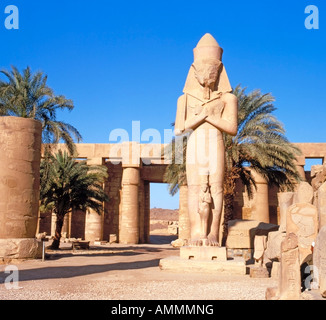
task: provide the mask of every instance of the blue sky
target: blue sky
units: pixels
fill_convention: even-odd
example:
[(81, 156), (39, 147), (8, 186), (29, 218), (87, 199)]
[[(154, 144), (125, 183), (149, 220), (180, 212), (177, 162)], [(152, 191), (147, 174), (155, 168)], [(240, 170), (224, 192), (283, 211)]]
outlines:
[[(326, 43), (325, 20), (326, 4), (324, 0), (224, 1), (215, 0), (202, 2), (196, 1), (113, 1), (107, 0), (79, 1), (1, 0), (0, 5), (0, 68), (9, 68), (14, 65), (21, 69), (29, 65), (34, 70), (42, 70), (49, 76), (48, 82), (57, 94), (62, 94), (75, 102), (74, 112), (60, 114), (59, 118), (70, 123), (80, 130), (85, 143), (109, 143), (109, 134), (113, 129), (122, 128), (130, 132), (133, 121), (140, 121), (142, 131), (151, 128), (159, 130), (163, 136), (164, 129), (169, 129), (175, 117), (177, 99), (181, 94), (189, 68), (193, 60), (193, 49), (201, 37), (209, 31), (224, 49), (224, 61), (232, 86), (240, 84), (249, 91), (259, 88), (264, 93), (273, 93), (277, 110), (275, 114), (284, 125), (289, 139), (293, 142), (326, 142), (325, 109), (326, 105), (324, 95), (326, 68)], [(170, 199), (164, 186), (152, 186), (152, 206), (178, 208), (178, 198)], [(6, 6), (14, 4), (19, 8), (20, 30), (7, 30), (2, 22), (6, 17), (4, 10)], [(306, 18), (305, 9), (307, 5), (316, 5), (319, 10), (319, 30), (306, 30), (304, 23)]]

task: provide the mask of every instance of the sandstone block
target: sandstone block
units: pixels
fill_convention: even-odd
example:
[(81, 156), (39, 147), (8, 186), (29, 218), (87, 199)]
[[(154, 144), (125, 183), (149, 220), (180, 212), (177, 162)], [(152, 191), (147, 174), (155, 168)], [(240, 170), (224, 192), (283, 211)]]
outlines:
[(252, 220), (233, 220), (229, 222), (228, 229), (228, 236), (226, 244), (227, 248), (248, 249), (254, 249), (254, 239), (256, 235), (268, 235), (272, 231), (278, 230), (279, 226), (272, 224), (263, 223), (258, 221)]
[(279, 231), (284, 232), (286, 231), (286, 221), (287, 211), (290, 206), (293, 205), (294, 197), (294, 192), (285, 192), (281, 193), (278, 193), (278, 197), (280, 212), (280, 227)]
[(179, 248), (185, 246), (186, 246), (188, 241), (183, 239), (178, 239), (176, 240), (171, 242), (171, 245), (175, 248)]
[(320, 231), (317, 238), (314, 250), (313, 257), (313, 263), (314, 265), (317, 269), (317, 281), (319, 285), (321, 295), (325, 298), (326, 298), (326, 226), (324, 226)]
[(271, 276), (272, 278), (277, 279), (279, 278), (280, 266), (280, 262), (276, 261), (273, 261), (272, 265)]
[(5, 259), (40, 259), (42, 256), (42, 242), (40, 242), (35, 239), (0, 239), (0, 258)]
[(301, 264), (311, 258), (312, 254), (311, 248), (317, 237), (318, 231), (318, 215), (317, 208), (311, 204), (305, 203), (299, 203), (293, 205), (288, 209), (287, 216), (287, 234), (293, 233), (297, 235), (298, 239), (300, 255), (300, 260)]
[(293, 233), (289, 233), (281, 244), (281, 264), (279, 284), (279, 288), (280, 300), (299, 300), (301, 297), (301, 277), (300, 268), (299, 245), (299, 239), (297, 235)]
[(326, 162), (324, 165), (312, 166), (311, 171), (311, 177), (313, 178), (311, 182), (314, 191), (317, 191), (324, 182), (325, 182), (326, 178)]
[(281, 244), (284, 239), (285, 239), (286, 235), (286, 233), (278, 231), (274, 231), (269, 233), (267, 243), (266, 255), (268, 259), (272, 260), (276, 260), (280, 261), (281, 255)]
[(266, 300), (301, 300), (301, 277), (300, 268), (299, 245), (299, 240), (297, 235), (293, 233), (289, 233), (283, 241), (281, 245), (281, 258), (279, 276), (279, 281), (278, 288), (268, 288), (266, 292)]
[(319, 230), (321, 230), (326, 224), (326, 182), (322, 184), (318, 190), (318, 194), (317, 198), (318, 198), (317, 204), (319, 220)]
[(294, 204), (299, 203), (308, 203), (312, 204), (313, 199), (314, 195), (314, 191), (312, 186), (307, 182), (301, 182), (299, 185), (297, 190), (295, 194), (294, 195)]
[(254, 258), (256, 261), (257, 262), (263, 263), (264, 254), (267, 247), (267, 236), (256, 235), (254, 239)]

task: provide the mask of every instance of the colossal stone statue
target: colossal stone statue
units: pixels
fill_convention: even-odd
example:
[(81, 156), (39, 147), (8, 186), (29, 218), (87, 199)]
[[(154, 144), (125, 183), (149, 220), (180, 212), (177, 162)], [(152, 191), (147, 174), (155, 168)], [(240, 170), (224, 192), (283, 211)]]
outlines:
[(225, 165), (225, 149), (222, 132), (235, 136), (237, 132), (238, 99), (231, 93), (232, 89), (225, 69), (222, 63), (223, 50), (210, 34), (206, 34), (200, 41), (194, 51), (194, 62), (190, 69), (184, 90), (184, 95), (179, 98), (175, 126), (175, 132), (176, 136), (185, 134), (188, 138), (187, 149), (187, 165), (188, 203), (191, 232), (190, 246), (219, 246), (219, 232), (223, 201), (223, 184)]

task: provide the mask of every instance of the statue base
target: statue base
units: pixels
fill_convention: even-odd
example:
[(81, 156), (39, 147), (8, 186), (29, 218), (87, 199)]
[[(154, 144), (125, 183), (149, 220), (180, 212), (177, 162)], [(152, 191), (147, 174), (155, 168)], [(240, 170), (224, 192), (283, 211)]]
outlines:
[(227, 252), (225, 247), (182, 247), (180, 250), (180, 257), (169, 257), (160, 260), (159, 266), (161, 270), (165, 271), (195, 273), (222, 273), (231, 274), (246, 275), (246, 264), (244, 258), (227, 259)]
[(215, 261), (227, 261), (227, 252), (225, 247), (193, 247), (187, 246), (189, 247), (181, 247), (180, 250), (180, 258), (186, 260), (196, 260)]

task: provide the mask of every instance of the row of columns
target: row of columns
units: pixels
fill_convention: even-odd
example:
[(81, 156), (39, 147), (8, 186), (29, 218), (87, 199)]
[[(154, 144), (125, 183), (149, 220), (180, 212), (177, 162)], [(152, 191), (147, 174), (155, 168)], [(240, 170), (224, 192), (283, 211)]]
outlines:
[[(145, 235), (149, 232), (149, 215), (145, 217), (141, 221), (139, 209), (139, 198), (141, 178), (140, 177), (140, 165), (123, 165), (121, 192), (121, 202), (119, 216), (119, 242), (123, 244), (137, 244), (140, 242), (149, 242), (149, 237)], [(268, 183), (263, 177), (252, 171), (256, 184), (256, 190), (253, 195), (251, 211), (251, 219), (266, 223), (270, 222), (269, 208)], [(188, 190), (187, 185), (181, 185), (179, 192), (179, 239), (189, 239), (190, 235), (190, 227), (188, 213)], [(85, 229), (85, 239), (88, 241), (103, 240), (103, 235), (104, 215), (98, 215), (95, 211), (91, 211), (86, 214)], [(67, 236), (70, 237), (71, 215), (66, 217), (65, 226), (63, 232), (67, 232)], [(102, 165), (104, 160), (100, 157), (87, 160), (88, 165)], [(147, 184), (142, 191), (145, 193), (144, 200), (149, 202), (149, 184)], [(304, 168), (298, 165), (298, 171), (304, 175)], [(144, 210), (149, 211), (149, 207)]]
[[(140, 166), (132, 166), (123, 167), (121, 191), (121, 201), (119, 217), (119, 242), (123, 244), (138, 244), (142, 235), (140, 232), (142, 222), (144, 225), (142, 229), (144, 234), (149, 234), (149, 221), (140, 221), (139, 202), (140, 170)], [(251, 219), (267, 223), (270, 223), (269, 212), (268, 185), (265, 179), (255, 173), (255, 178), (257, 190), (254, 194), (252, 210)], [(179, 239), (189, 239), (190, 235), (190, 224), (188, 214), (188, 189), (187, 185), (181, 185), (179, 192)], [(88, 241), (103, 240), (103, 233), (104, 215), (98, 215), (95, 211), (91, 211), (86, 214), (85, 229), (85, 239)], [(66, 216), (63, 231), (67, 233), (67, 237), (70, 237), (71, 219), (71, 214)], [(102, 164), (102, 158), (88, 160), (88, 164)], [(149, 183), (146, 190), (144, 188), (145, 200), (149, 202)], [(149, 242), (148, 237), (144, 236), (141, 242)], [(53, 218), (52, 226), (55, 226), (55, 214)], [(148, 215), (147, 220), (150, 220)], [(149, 211), (149, 207), (146, 209)]]
[[(122, 176), (121, 197), (121, 201), (119, 217), (119, 242), (123, 244), (135, 244), (139, 243), (140, 237), (140, 225), (139, 202), (140, 166), (124, 166)], [(103, 240), (104, 214), (100, 215), (96, 212), (90, 209), (86, 214), (85, 223), (85, 240), (92, 241)], [(71, 214), (65, 216), (64, 226), (62, 232), (67, 234), (69, 238), (71, 234)], [(89, 165), (103, 165), (103, 158), (94, 158), (86, 160)], [(51, 232), (54, 232), (56, 219), (56, 215), (52, 214)], [(145, 191), (149, 193), (149, 189)], [(149, 195), (147, 195), (148, 201), (149, 199)]]

